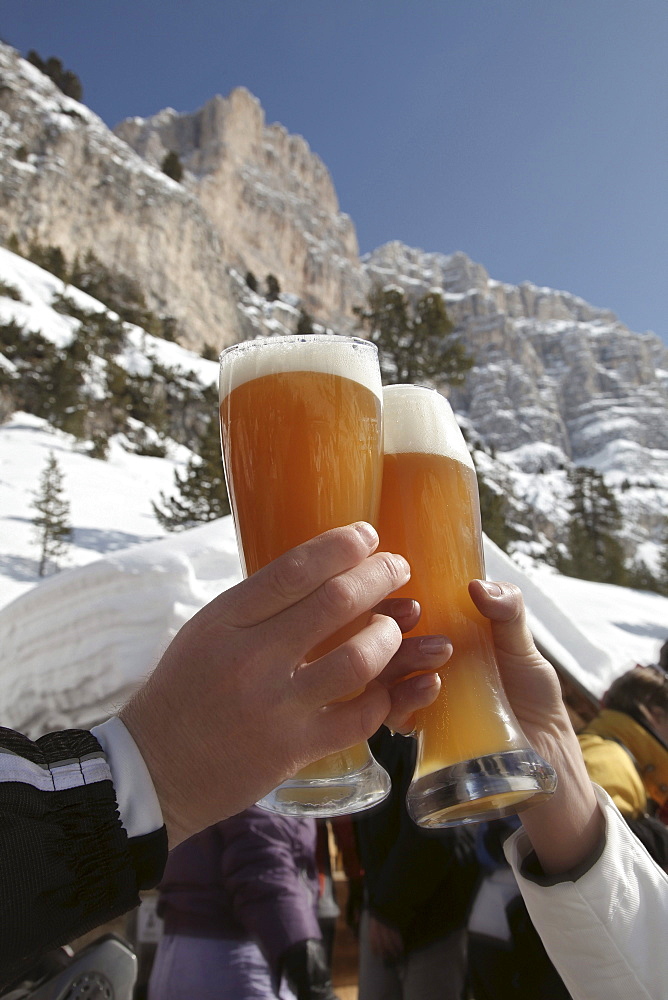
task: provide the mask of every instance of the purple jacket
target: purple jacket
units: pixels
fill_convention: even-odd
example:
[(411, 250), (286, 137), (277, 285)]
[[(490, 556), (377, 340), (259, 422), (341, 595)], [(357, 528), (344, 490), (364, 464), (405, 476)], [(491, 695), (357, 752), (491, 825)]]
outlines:
[(316, 915), (318, 880), (315, 856), (316, 828), (313, 820), (274, 815), (255, 806), (238, 815), (216, 824), (171, 851), (160, 887), (159, 913), (165, 919), (165, 932), (190, 936), (255, 940), (274, 972), (278, 969), (280, 956), (292, 945), (307, 939), (321, 937)]

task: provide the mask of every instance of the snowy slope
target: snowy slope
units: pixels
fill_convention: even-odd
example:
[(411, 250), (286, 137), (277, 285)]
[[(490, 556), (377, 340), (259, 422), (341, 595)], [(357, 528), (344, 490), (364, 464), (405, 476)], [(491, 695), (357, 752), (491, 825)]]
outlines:
[[(112, 437), (107, 461), (90, 458), (74, 437), (53, 428), (47, 422), (31, 414), (15, 413), (0, 429), (0, 607), (39, 582), (37, 574), (39, 551), (33, 540), (31, 501), (49, 453), (53, 453), (64, 476), (64, 497), (71, 504), (72, 544), (61, 566), (77, 566), (91, 561), (103, 554), (162, 537), (165, 533), (152, 512), (151, 501), (158, 501), (160, 492), (174, 493), (174, 470), (183, 468), (191, 454), (187, 448), (171, 442), (166, 459), (143, 456), (124, 449), (122, 435)], [(106, 309), (95, 299), (28, 261), (0, 247), (0, 279), (20, 292), (22, 302), (0, 294), (0, 324), (13, 321), (63, 348), (77, 332), (78, 321), (51, 308), (54, 296), (64, 294), (87, 312)], [(217, 379), (218, 365), (171, 342), (150, 336), (138, 327), (128, 327), (127, 346), (117, 360), (129, 371), (148, 374), (153, 359), (170, 368), (195, 373), (202, 384), (211, 384)]]
[[(68, 344), (79, 325), (78, 321), (55, 310), (52, 305), (55, 296), (64, 295), (83, 310), (116, 314), (90, 295), (70, 284), (66, 284), (54, 275), (26, 259), (0, 246), (0, 280), (17, 289), (21, 297), (21, 302), (0, 293), (0, 323), (14, 321), (28, 329), (37, 332), (60, 347)], [(204, 359), (198, 354), (188, 350), (173, 342), (152, 336), (140, 328), (127, 324), (129, 345), (122, 360), (128, 370), (147, 367), (147, 358), (153, 357), (165, 366), (194, 372), (203, 384), (211, 384), (217, 379), (218, 363)]]
[(0, 701), (4, 723), (34, 733), (64, 726), (88, 726), (106, 717), (153, 666), (177, 629), (208, 600), (240, 579), (240, 567), (230, 517), (166, 539), (132, 548), (91, 564), (54, 575), (0, 611)]
[(32, 498), (49, 453), (53, 453), (63, 474), (64, 497), (70, 504), (70, 521), (73, 526), (73, 542), (60, 565), (64, 568), (96, 560), (103, 554), (162, 537), (166, 534), (153, 515), (151, 500), (158, 500), (160, 490), (173, 493), (173, 470), (181, 464), (175, 460), (151, 458), (126, 452), (116, 440), (112, 440), (108, 461), (95, 460), (77, 450), (75, 438), (53, 428), (45, 421), (32, 415), (18, 412), (0, 430), (0, 607), (39, 582), (38, 571), (39, 549), (34, 539)]

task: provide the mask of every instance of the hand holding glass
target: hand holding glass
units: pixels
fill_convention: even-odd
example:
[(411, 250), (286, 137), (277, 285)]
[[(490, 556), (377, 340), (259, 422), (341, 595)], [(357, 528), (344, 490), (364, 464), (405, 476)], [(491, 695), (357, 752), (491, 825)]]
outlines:
[(445, 633), (453, 643), (453, 654), (440, 672), (443, 686), (434, 705), (417, 713), (418, 756), (414, 778), (407, 796), (408, 811), (419, 826), (442, 827), (490, 819), (514, 813), (550, 795), (556, 787), (556, 772), (530, 747), (505, 697), (498, 672), (489, 622), (477, 611), (467, 591), (471, 579), (485, 578), (477, 480), (468, 449), (447, 400), (434, 390), (398, 384), (384, 389), (384, 463), (381, 507), (378, 525), (381, 548), (403, 554), (411, 566), (410, 596), (419, 601), (423, 613), (414, 634)]
[[(258, 339), (225, 349), (220, 358), (220, 410), (222, 447), (225, 473), (244, 573), (248, 576), (287, 550), (331, 528), (362, 520), (376, 524), (382, 471), (382, 394), (377, 349), (369, 342), (346, 337), (312, 335)], [(295, 815), (329, 816), (358, 811), (383, 799), (389, 791), (390, 779), (363, 744), (329, 756), (301, 771), (258, 803), (271, 811)], [(358, 622), (344, 634), (340, 632), (313, 650), (310, 659), (325, 654), (358, 630)]]

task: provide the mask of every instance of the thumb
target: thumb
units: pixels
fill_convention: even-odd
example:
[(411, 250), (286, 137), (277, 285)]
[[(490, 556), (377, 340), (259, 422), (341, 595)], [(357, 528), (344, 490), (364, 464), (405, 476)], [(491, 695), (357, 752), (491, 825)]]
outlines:
[(525, 606), (521, 592), (516, 585), (506, 582), (501, 583), (483, 580), (474, 580), (469, 583), (469, 593), (476, 607), (491, 623), (494, 640), (497, 652), (521, 659), (542, 659), (536, 647), (530, 630), (526, 622)]

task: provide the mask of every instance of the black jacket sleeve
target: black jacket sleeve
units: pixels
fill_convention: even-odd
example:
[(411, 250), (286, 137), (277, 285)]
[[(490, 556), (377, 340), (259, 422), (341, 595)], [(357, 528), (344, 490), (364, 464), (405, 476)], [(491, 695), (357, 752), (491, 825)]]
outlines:
[(138, 905), (138, 891), (158, 884), (168, 855), (165, 827), (145, 836), (129, 839), (120, 821), (111, 775), (100, 745), (88, 731), (72, 730), (48, 734), (33, 742), (21, 734), (0, 727), (0, 987), (8, 985), (29, 969), (44, 951), (66, 943)]
[(668, 829), (662, 821), (655, 817), (647, 815), (635, 819), (627, 816), (623, 817), (636, 836), (643, 844), (655, 862), (668, 872)]

